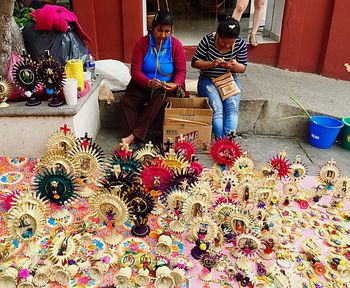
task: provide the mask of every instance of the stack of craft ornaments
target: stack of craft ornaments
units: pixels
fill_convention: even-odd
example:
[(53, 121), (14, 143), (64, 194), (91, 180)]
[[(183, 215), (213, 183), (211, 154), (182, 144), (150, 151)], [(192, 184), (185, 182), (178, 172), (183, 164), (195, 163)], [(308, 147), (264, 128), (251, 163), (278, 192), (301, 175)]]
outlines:
[(0, 287), (25, 287), (54, 285), (103, 287), (110, 285), (117, 287), (157, 287), (161, 288), (182, 287), (189, 283), (190, 287), (209, 287), (213, 283), (226, 287), (324, 287), (350, 287), (350, 258), (349, 199), (350, 179), (342, 176), (338, 165), (332, 160), (323, 165), (317, 178), (307, 177), (307, 168), (298, 155), (292, 163), (282, 151), (257, 170), (253, 161), (230, 136), (214, 141), (211, 148), (211, 154), (217, 165), (204, 169), (197, 159), (194, 146), (182, 138), (176, 143), (167, 142), (159, 148), (149, 143), (134, 152), (126, 145), (120, 145), (106, 161), (102, 149), (87, 135), (77, 139), (66, 125), (51, 136), (47, 144), (47, 152), (37, 165), (34, 188), (9, 194), (6, 200), (6, 234), (0, 237)]
[(48, 105), (52, 107), (57, 107), (63, 104), (61, 97), (65, 80), (65, 71), (61, 63), (52, 58), (52, 57), (47, 50), (38, 63), (34, 60), (24, 50), (21, 56), (22, 60), (17, 62), (16, 63), (13, 68), (13, 81), (28, 99), (26, 106), (36, 106), (42, 103), (38, 92), (39, 86), (43, 87), (45, 94), (50, 97), (49, 103)]

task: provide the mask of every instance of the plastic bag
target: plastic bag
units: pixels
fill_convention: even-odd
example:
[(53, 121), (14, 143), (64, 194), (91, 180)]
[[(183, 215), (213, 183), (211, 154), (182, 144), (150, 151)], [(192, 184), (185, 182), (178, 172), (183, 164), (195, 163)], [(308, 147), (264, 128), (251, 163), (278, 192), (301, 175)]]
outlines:
[(63, 65), (70, 59), (80, 59), (84, 62), (88, 54), (88, 49), (84, 43), (80, 38), (74, 31), (72, 23), (69, 25), (69, 29), (65, 32), (51, 31), (39, 31), (35, 29), (35, 23), (29, 23), (23, 30), (23, 34), (25, 46), (27, 51), (35, 60), (39, 60), (42, 56), (45, 50), (49, 50), (54, 59), (60, 61)]
[(96, 74), (101, 75), (104, 77), (103, 83), (107, 83), (111, 90), (116, 91), (125, 90), (131, 78), (130, 74), (129, 69), (125, 64), (117, 60), (113, 60), (109, 59), (110, 60), (100, 60), (95, 62), (96, 68)]

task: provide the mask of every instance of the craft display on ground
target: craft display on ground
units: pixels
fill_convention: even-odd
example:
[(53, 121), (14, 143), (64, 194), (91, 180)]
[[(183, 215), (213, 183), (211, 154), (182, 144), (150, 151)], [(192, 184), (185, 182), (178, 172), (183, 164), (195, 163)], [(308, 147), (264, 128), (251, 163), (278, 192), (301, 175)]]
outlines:
[(283, 151), (260, 167), (256, 167), (252, 159), (231, 136), (214, 141), (210, 152), (217, 165), (205, 169), (197, 159), (195, 147), (183, 139), (171, 146), (157, 147), (150, 143), (133, 152), (127, 145), (122, 145), (107, 158), (99, 146), (87, 135), (77, 140), (66, 125), (48, 139), (47, 152), (41, 159), (15, 158), (0, 158), (0, 287), (220, 287), (350, 287), (350, 209), (349, 201), (350, 179), (342, 174), (336, 162), (331, 160), (324, 164), (316, 177), (307, 176), (307, 168), (299, 155), (291, 162)]

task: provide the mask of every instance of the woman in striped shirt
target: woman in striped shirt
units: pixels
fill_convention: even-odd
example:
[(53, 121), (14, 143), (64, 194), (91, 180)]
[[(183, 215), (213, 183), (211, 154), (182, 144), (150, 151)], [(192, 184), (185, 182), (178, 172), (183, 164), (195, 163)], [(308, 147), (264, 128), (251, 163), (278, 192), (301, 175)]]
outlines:
[(213, 111), (213, 118), (212, 120), (213, 130), (216, 137), (222, 137), (236, 130), (238, 121), (238, 111), (240, 99), (240, 93), (230, 97), (223, 101), (217, 89), (211, 79), (225, 74), (228, 70), (232, 73), (234, 80), (240, 89), (240, 84), (237, 78), (237, 73), (244, 73), (247, 65), (247, 47), (244, 39), (239, 37), (240, 31), (239, 22), (236, 20), (223, 14), (219, 16), (219, 24), (216, 32), (212, 32), (204, 36), (198, 45), (192, 60), (192, 67), (199, 69), (200, 73), (198, 84), (198, 94), (203, 97), (208, 97), (210, 105)]

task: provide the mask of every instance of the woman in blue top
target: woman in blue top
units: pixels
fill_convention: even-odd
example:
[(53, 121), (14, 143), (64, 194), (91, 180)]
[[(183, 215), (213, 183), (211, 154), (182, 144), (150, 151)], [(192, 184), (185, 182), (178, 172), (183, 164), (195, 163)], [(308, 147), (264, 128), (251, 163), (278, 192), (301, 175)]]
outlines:
[(173, 20), (172, 16), (167, 12), (160, 11), (156, 14), (152, 23), (152, 30), (150, 34), (139, 39), (136, 44), (133, 53), (131, 61), (131, 74), (132, 78), (126, 89), (125, 95), (122, 96), (120, 104), (123, 132), (123, 137), (122, 142), (129, 145), (139, 141), (144, 141), (149, 127), (161, 111), (164, 95), (168, 96), (175, 93), (179, 87), (183, 85), (186, 77), (186, 61), (183, 47), (180, 41), (170, 34), (172, 33)]
[(238, 111), (240, 99), (240, 93), (232, 96), (223, 101), (217, 89), (213, 83), (212, 78), (218, 77), (229, 71), (231, 72), (237, 85), (240, 89), (240, 84), (237, 78), (237, 73), (244, 73), (247, 65), (247, 47), (244, 39), (239, 37), (240, 31), (240, 27), (238, 21), (224, 14), (219, 15), (219, 24), (216, 32), (212, 32), (204, 36), (198, 45), (192, 60), (192, 67), (196, 68), (200, 70), (200, 75), (197, 88), (199, 96), (208, 97), (210, 105), (213, 111), (213, 121), (212, 119), (213, 130), (216, 137), (222, 137), (236, 130), (238, 122)]

